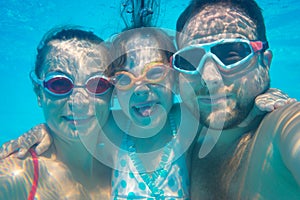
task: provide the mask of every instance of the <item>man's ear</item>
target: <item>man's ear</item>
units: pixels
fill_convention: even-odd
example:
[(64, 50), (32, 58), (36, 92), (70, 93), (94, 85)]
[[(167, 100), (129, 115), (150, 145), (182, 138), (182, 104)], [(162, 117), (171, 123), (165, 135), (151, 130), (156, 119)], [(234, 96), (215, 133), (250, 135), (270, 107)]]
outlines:
[(266, 50), (263, 54), (263, 60), (264, 66), (266, 66), (269, 70), (270, 68), (273, 56), (273, 54), (271, 50)]

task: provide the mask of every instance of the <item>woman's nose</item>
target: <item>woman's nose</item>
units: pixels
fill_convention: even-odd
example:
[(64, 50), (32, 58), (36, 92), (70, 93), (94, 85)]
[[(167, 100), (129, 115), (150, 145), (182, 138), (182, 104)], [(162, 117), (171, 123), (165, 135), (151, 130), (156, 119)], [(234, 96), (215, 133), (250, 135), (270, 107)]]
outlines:
[(69, 105), (71, 110), (74, 112), (86, 112), (88, 111), (89, 103), (89, 96), (86, 91), (80, 91), (83, 89), (78, 90), (74, 89), (70, 96), (70, 101)]

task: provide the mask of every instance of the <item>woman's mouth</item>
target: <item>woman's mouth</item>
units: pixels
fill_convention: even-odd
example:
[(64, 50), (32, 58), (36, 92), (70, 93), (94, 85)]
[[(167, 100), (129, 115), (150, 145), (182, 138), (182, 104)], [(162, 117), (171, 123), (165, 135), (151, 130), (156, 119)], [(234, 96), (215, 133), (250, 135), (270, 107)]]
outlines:
[(67, 116), (62, 117), (68, 122), (74, 125), (82, 125), (86, 124), (92, 120), (93, 116), (83, 116), (81, 117)]

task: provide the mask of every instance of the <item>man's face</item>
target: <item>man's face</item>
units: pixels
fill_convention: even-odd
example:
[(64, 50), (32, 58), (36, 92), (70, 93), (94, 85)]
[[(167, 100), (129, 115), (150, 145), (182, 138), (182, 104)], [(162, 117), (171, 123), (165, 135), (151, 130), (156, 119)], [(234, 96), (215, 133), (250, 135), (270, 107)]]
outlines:
[[(248, 115), (253, 106), (255, 97), (266, 90), (269, 85), (269, 66), (262, 61), (264, 54), (259, 52), (255, 53), (245, 61), (238, 64), (230, 70), (225, 70), (220, 61), (226, 65), (226, 62), (232, 63), (242, 59), (240, 55), (244, 48), (224, 49), (219, 54), (211, 48), (206, 48), (206, 52), (212, 51), (204, 55), (201, 60), (196, 66), (198, 74), (189, 74), (181, 73), (179, 80), (181, 96), (183, 100), (191, 111), (197, 110), (198, 105), (200, 112), (200, 122), (208, 127), (216, 129), (224, 129), (236, 126)], [(209, 43), (217, 41), (221, 39), (231, 39), (240, 38), (250, 40), (257, 40), (256, 26), (251, 19), (237, 9), (218, 4), (220, 5), (208, 6), (202, 10), (188, 21), (179, 37), (178, 44), (179, 50), (191, 45)]]

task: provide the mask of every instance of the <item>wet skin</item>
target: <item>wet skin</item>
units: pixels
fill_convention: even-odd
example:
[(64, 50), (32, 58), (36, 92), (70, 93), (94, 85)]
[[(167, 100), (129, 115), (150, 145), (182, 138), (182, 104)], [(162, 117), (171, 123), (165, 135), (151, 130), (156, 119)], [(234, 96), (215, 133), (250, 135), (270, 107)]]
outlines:
[[(231, 73), (225, 73), (220, 70), (216, 61), (211, 57), (207, 57), (202, 67), (199, 71), (199, 75), (182, 75), (186, 80), (180, 78), (181, 95), (184, 100), (192, 112), (197, 105), (190, 100), (196, 98), (199, 106), (201, 123), (208, 127), (215, 129), (231, 128), (240, 123), (249, 113), (253, 106), (255, 97), (263, 92), (268, 88), (269, 82), (269, 68), (270, 60), (268, 56), (271, 52), (265, 52), (266, 55), (255, 54), (251, 60), (239, 67), (239, 71), (235, 71)], [(189, 20), (182, 32), (179, 41), (179, 49), (194, 44), (198, 44), (211, 42), (225, 38), (242, 38), (252, 40), (257, 39), (254, 23), (247, 17), (239, 14), (236, 10), (226, 7), (211, 7), (209, 6)], [(187, 90), (184, 88), (186, 84), (187, 79), (194, 90)], [(264, 56), (268, 58), (268, 63), (263, 63)]]
[[(103, 75), (103, 71), (107, 67), (108, 59), (108, 52), (100, 45), (84, 41), (74, 40), (60, 41), (54, 40), (50, 42), (45, 60), (42, 65), (41, 78), (43, 80), (48, 75), (55, 73), (63, 74), (71, 78), (74, 82), (75, 86), (71, 94), (64, 96), (58, 97), (51, 94), (41, 87), (37, 88), (38, 103), (42, 107), (50, 133), (53, 138), (53, 142), (49, 149), (39, 157), (39, 182), (36, 197), (43, 199), (61, 199), (62, 197), (66, 199), (109, 199), (110, 193), (110, 169), (95, 159), (86, 148), (81, 140), (92, 138), (90, 145), (96, 145), (98, 135), (101, 131), (101, 126), (105, 125), (109, 115), (109, 103), (111, 90), (100, 96), (94, 96), (88, 93), (84, 87), (75, 87), (78, 86), (83, 86), (88, 79), (94, 75)], [(20, 161), (14, 154), (1, 161), (0, 177), (1, 185), (6, 187), (1, 190), (0, 199), (26, 199), (31, 188), (33, 177), (32, 156), (28, 155)]]
[[(106, 123), (109, 113), (109, 106), (110, 92), (100, 96), (95, 96), (94, 94), (90, 94), (85, 88), (79, 88), (75, 87), (70, 95), (59, 97), (54, 96), (41, 89), (40, 94), (38, 97), (39, 104), (43, 109), (46, 121), (49, 127), (61, 137), (67, 139), (79, 139), (78, 135), (81, 130), (85, 130), (86, 133), (93, 132), (101, 127)], [(57, 42), (53, 41), (46, 59), (43, 65), (43, 70), (41, 74), (41, 79), (44, 79), (47, 75), (60, 73), (66, 75), (73, 80), (75, 85), (84, 86), (86, 81), (91, 77), (97, 75), (102, 75), (104, 71), (104, 64), (109, 61), (101, 54), (101, 47), (92, 47), (96, 49), (87, 54), (87, 49), (78, 47), (75, 49), (73, 48), (74, 42), (70, 41), (62, 42)], [(100, 112), (97, 114), (96, 109)]]
[[(134, 33), (124, 44), (127, 58), (122, 70), (128, 72), (133, 79), (137, 79), (131, 87), (125, 90), (121, 90), (116, 87), (118, 100), (125, 115), (131, 122), (131, 125), (137, 127), (136, 131), (132, 130), (130, 134), (139, 138), (149, 138), (159, 133), (165, 125), (167, 116), (173, 104), (172, 99), (173, 76), (169, 66), (168, 59), (164, 53), (160, 49), (160, 45), (154, 35), (144, 35), (138, 32)], [(165, 69), (167, 74), (164, 79), (156, 83), (150, 83), (142, 77), (148, 71), (147, 67), (154, 63), (158, 63)], [(123, 123), (129, 123), (124, 119), (119, 118), (115, 120), (122, 128), (126, 133), (126, 125)]]
[[(250, 143), (250, 135), (255, 132), (255, 127), (259, 125), (259, 121), (253, 121), (242, 127), (239, 126), (250, 112), (253, 106), (255, 97), (264, 92), (269, 86), (269, 69), (272, 58), (272, 53), (268, 50), (263, 53), (257, 53), (247, 62), (242, 65), (231, 73), (224, 73), (213, 58), (208, 56), (199, 71), (199, 75), (189, 75), (181, 74), (179, 81), (181, 96), (187, 107), (193, 112), (194, 108), (199, 106), (200, 114), (200, 122), (203, 126), (198, 143), (194, 148), (191, 175), (192, 179), (191, 190), (192, 199), (237, 199), (242, 198), (238, 195), (243, 191), (239, 187), (242, 182), (236, 181), (236, 177), (243, 179), (243, 175), (238, 173), (238, 168), (243, 167), (247, 168), (246, 162), (241, 162), (243, 156), (247, 156), (245, 149)], [(178, 45), (180, 49), (193, 44), (198, 44), (211, 42), (226, 38), (242, 38), (250, 40), (257, 40), (256, 26), (251, 19), (238, 10), (229, 7), (225, 5), (215, 5), (206, 7), (187, 22), (178, 40)], [(205, 157), (199, 160), (198, 153), (201, 146), (202, 136), (207, 131), (207, 127), (211, 130), (220, 130), (222, 133), (212, 151)], [(187, 82), (194, 90), (185, 89)], [(193, 103), (189, 100), (197, 98), (197, 104)]]

